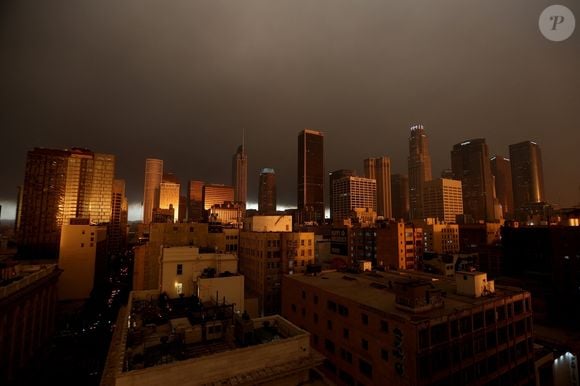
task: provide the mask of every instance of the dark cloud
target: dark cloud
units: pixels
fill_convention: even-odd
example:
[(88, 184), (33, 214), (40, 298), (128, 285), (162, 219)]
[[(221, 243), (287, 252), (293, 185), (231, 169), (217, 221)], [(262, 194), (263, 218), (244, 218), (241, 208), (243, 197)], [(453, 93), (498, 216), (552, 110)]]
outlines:
[[(450, 165), (449, 152), (453, 144), (472, 137), (486, 137), (492, 152), (507, 155), (508, 144), (527, 139), (536, 140), (543, 149), (548, 199), (568, 206), (579, 201), (580, 170), (575, 157), (580, 138), (580, 32), (561, 44), (549, 42), (538, 33), (538, 16), (548, 4), (538, 0), (440, 0), (436, 1), (404, 0), (309, 0), (154, 1), (150, 0), (53, 1), (5, 0), (0, 4), (0, 124), (2, 135), (0, 201), (12, 200), (23, 177), (26, 150), (36, 146), (58, 148), (80, 146), (117, 155), (117, 174), (128, 181), (130, 201), (141, 201), (145, 157), (160, 157), (184, 182), (190, 178), (227, 183), (230, 179), (231, 159), (245, 127), (249, 154), (250, 198), (256, 199), (258, 171), (263, 167), (274, 167), (278, 175), (280, 203), (295, 203), (296, 135), (306, 126), (326, 132), (326, 169), (353, 168), (362, 171), (363, 157), (390, 154), (394, 171), (405, 172), (409, 123), (422, 122), (429, 133), (435, 175)], [(580, 16), (580, 8), (572, 1), (560, 1)]]

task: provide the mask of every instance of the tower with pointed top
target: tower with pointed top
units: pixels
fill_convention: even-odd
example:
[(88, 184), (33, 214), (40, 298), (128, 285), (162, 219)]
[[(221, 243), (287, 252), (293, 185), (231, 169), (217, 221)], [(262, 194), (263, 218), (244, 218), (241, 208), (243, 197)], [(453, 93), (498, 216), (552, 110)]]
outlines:
[(429, 151), (428, 140), (423, 125), (415, 125), (410, 128), (408, 167), (408, 179), (410, 207), (410, 219), (421, 219), (424, 217), (423, 208), (423, 187), (425, 182), (432, 180), (431, 160)]
[(245, 129), (242, 136), (242, 143), (237, 150), (233, 157), (232, 168), (232, 184), (234, 187), (234, 201), (238, 202), (242, 202), (245, 207), (247, 200), (247, 165), (248, 161), (245, 146)]

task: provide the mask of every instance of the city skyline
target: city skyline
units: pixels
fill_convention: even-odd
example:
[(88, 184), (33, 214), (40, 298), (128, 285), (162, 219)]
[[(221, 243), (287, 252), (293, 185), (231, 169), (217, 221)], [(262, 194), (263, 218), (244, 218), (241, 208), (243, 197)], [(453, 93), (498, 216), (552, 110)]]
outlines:
[[(452, 144), (471, 138), (485, 137), (491, 154), (508, 156), (508, 146), (523, 141), (537, 141), (542, 147), (547, 201), (569, 207), (580, 202), (580, 172), (574, 163), (575, 145), (580, 142), (580, 114), (578, 33), (562, 43), (550, 43), (537, 31), (537, 18), (546, 4), (519, 0), (507, 4), (492, 1), (471, 8), (458, 1), (447, 4), (424, 4), (419, 8), (411, 2), (345, 4), (331, 7), (324, 0), (303, 8), (284, 3), (278, 5), (251, 0), (242, 4), (165, 4), (163, 8), (150, 2), (116, 4), (109, 2), (61, 7), (59, 2), (27, 8), (28, 1), (3, 2), (7, 12), (1, 13), (0, 50), (7, 59), (0, 64), (0, 119), (5, 147), (0, 155), (3, 166), (0, 193), (3, 219), (13, 217), (18, 185), (22, 184), (26, 151), (35, 147), (60, 148), (83, 147), (117, 156), (117, 176), (127, 181), (127, 195), (133, 212), (142, 199), (143, 159), (162, 158), (183, 184), (192, 179), (224, 184), (230, 181), (231, 152), (239, 145), (239, 131), (246, 129), (249, 201), (256, 203), (259, 172), (264, 166), (276, 169), (279, 204), (295, 207), (296, 162), (294, 144), (297, 132), (307, 127), (326, 133), (325, 171), (354, 168), (361, 174), (360, 160), (381, 153), (391, 157), (392, 173), (406, 173), (408, 125), (419, 121), (428, 131), (434, 178), (450, 166), (449, 149)], [(110, 28), (103, 28), (99, 16), (111, 7), (117, 11), (106, 13)], [(131, 31), (126, 29), (124, 20), (133, 20)], [(319, 15), (327, 21), (321, 26)]]

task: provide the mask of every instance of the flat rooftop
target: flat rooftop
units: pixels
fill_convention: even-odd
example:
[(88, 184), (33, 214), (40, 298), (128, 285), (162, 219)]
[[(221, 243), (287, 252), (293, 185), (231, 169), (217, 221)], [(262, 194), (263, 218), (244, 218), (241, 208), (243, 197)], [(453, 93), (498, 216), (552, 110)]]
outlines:
[[(403, 271), (383, 272), (379, 271), (356, 273), (334, 271), (325, 271), (317, 275), (294, 275), (286, 277), (298, 282), (317, 287), (341, 297), (376, 310), (380, 313), (385, 313), (393, 317), (419, 323), (426, 320), (434, 319), (453, 314), (459, 311), (470, 309), (477, 305), (495, 301), (504, 297), (526, 293), (523, 289), (512, 287), (495, 287), (495, 291), (492, 295), (477, 297), (479, 298), (457, 294), (455, 279), (414, 271)], [(410, 287), (428, 286), (435, 290), (441, 290), (443, 297), (443, 307), (435, 308), (417, 313), (404, 310), (396, 306), (396, 289), (397, 285)]]
[(4, 298), (18, 291), (51, 274), (57, 270), (57, 264), (39, 264), (35, 265), (23, 264), (3, 260), (0, 263), (0, 270), (2, 270), (3, 274), (0, 278), (0, 299)]

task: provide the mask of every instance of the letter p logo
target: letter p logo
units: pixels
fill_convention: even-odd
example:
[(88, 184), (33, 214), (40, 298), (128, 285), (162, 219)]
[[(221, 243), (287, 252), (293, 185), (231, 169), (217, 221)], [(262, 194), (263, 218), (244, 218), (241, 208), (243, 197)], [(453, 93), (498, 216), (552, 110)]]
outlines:
[(551, 41), (559, 42), (568, 39), (573, 34), (575, 27), (575, 19), (571, 10), (565, 6), (557, 5), (552, 5), (545, 9), (540, 16), (539, 21), (539, 27), (540, 31), (545, 38)]

